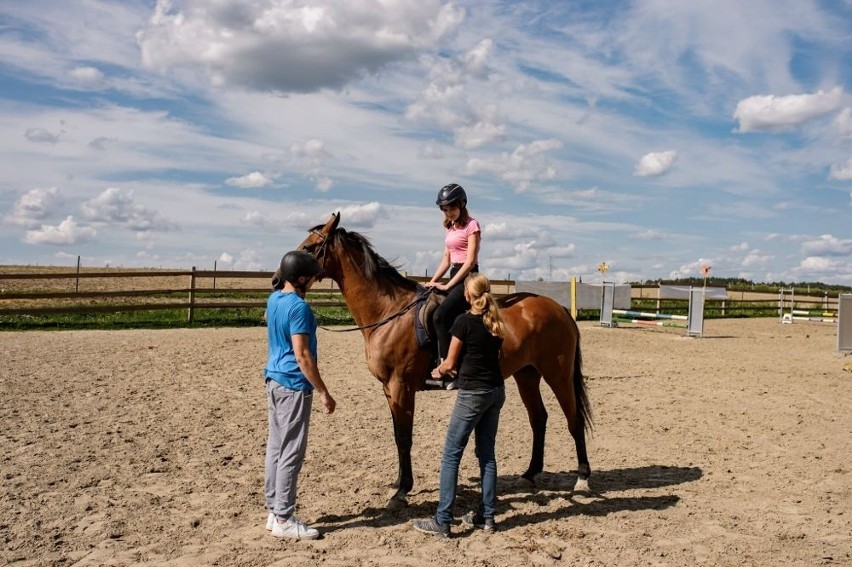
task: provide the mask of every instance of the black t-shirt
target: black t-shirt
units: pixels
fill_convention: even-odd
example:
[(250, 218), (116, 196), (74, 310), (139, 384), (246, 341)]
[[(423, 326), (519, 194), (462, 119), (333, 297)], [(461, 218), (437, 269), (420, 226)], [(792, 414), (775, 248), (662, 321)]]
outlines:
[(499, 354), (503, 339), (493, 335), (487, 330), (480, 315), (475, 315), (467, 312), (457, 317), (451, 328), (451, 334), (462, 342), (460, 367), (458, 372), (459, 388), (467, 390), (481, 390), (502, 387), (504, 382), (499, 363)]

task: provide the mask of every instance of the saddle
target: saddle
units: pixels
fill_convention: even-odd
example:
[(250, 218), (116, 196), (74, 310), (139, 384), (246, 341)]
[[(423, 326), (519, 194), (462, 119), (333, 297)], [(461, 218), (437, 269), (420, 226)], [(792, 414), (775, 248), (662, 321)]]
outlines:
[(415, 333), (419, 347), (427, 348), (432, 346), (432, 339), (435, 335), (434, 322), (433, 324), (432, 315), (437, 307), (443, 302), (445, 296), (439, 292), (418, 285), (417, 294), (422, 300), (417, 302), (415, 309)]

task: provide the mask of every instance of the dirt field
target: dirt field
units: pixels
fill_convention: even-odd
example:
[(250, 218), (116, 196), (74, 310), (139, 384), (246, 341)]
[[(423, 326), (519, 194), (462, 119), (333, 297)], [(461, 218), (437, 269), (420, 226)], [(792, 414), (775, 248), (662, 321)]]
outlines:
[[(852, 565), (852, 374), (842, 368), (852, 360), (836, 355), (834, 326), (811, 324), (781, 325), (775, 320), (707, 320), (705, 339), (687, 339), (676, 329), (605, 329), (581, 322), (586, 373), (596, 426), (589, 444), (594, 496), (571, 496), (576, 460), (566, 426), (550, 395), (546, 399), (551, 413), (544, 472), (535, 491), (515, 485), (529, 460), (530, 431), (514, 385), (510, 384), (498, 438), (499, 532), (489, 535), (455, 526), (453, 539), (441, 541), (413, 531), (410, 520), (434, 513), (444, 430), (455, 393), (427, 392), (419, 394), (414, 449), (415, 487), (407, 510), (390, 513), (384, 510), (397, 467), (389, 414), (379, 386), (365, 368), (361, 335), (320, 332), (321, 369), (340, 405), (331, 417), (314, 410), (308, 458), (300, 480), (299, 514), (324, 532), (315, 542), (278, 541), (265, 532), (262, 487), (266, 419), (261, 370), (265, 355), (265, 329), (0, 333), (3, 360), (0, 369), (0, 565), (323, 565), (350, 566), (669, 565)], [(471, 446), (463, 459), (458, 516), (477, 502), (476, 465)]]

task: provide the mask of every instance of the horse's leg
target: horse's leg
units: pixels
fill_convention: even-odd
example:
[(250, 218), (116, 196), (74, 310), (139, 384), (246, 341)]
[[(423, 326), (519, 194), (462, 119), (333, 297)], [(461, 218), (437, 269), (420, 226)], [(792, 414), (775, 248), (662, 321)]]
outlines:
[(587, 453), (585, 435), (585, 416), (578, 403), (574, 381), (582, 379), (578, 365), (567, 367), (555, 358), (552, 360), (541, 364), (545, 382), (550, 386), (567, 420), (569, 431), (574, 439), (578, 462), (578, 477), (574, 487), (574, 492), (590, 492), (589, 481), (591, 471)]
[(517, 371), (514, 375), (521, 398), (526, 408), (533, 435), (532, 453), (530, 462), (527, 471), (521, 476), (531, 484), (535, 483), (534, 476), (543, 472), (545, 435), (548, 415), (541, 396), (540, 387), (541, 374), (534, 366), (527, 366)]
[(413, 434), (413, 421), (415, 401), (414, 389), (403, 381), (400, 377), (392, 377), (384, 386), (384, 390), (392, 416), (395, 443), (397, 447), (399, 468), (397, 480), (394, 485), (397, 490), (388, 503), (389, 508), (398, 508), (407, 505), (406, 497), (413, 487), (413, 476), (411, 458), (411, 453)]

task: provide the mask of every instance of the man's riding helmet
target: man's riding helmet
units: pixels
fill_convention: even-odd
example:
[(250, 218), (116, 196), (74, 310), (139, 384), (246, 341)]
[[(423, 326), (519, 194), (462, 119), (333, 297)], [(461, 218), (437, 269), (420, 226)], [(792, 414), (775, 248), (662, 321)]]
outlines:
[(458, 202), (463, 206), (467, 204), (467, 197), (464, 189), (459, 184), (452, 183), (441, 188), (436, 199), (436, 205), (440, 207), (443, 206)]
[(279, 269), (281, 280), (290, 282), (295, 284), (300, 277), (311, 277), (315, 276), (322, 277), (323, 272), (322, 268), (314, 256), (307, 252), (298, 250), (288, 252), (282, 257)]

